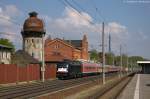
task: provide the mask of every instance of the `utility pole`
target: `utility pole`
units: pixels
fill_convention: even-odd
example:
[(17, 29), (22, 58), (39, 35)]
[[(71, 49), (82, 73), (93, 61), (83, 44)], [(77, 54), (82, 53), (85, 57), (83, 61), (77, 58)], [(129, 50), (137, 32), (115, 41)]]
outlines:
[(127, 73), (128, 71), (127, 75), (129, 73), (129, 69), (128, 62), (128, 53), (127, 55), (127, 65), (128, 70)]
[(111, 53), (111, 36), (109, 32), (109, 53)]
[(46, 81), (45, 80), (45, 66), (44, 53), (44, 34), (42, 34), (42, 65), (41, 69), (42, 75), (42, 82)]
[(115, 60), (115, 57), (113, 53), (112, 56), (112, 62), (113, 60), (112, 65), (115, 66), (115, 62), (114, 64)]
[(127, 45), (126, 46), (126, 67), (128, 70), (127, 71), (127, 75), (129, 73), (129, 69), (128, 62), (128, 56)]
[(103, 41), (105, 41), (104, 37), (105, 39), (104, 30), (104, 21), (102, 24), (102, 66), (103, 80), (103, 84), (105, 84), (105, 44), (104, 46), (105, 42)]
[(121, 66), (120, 73), (120, 77), (122, 77), (122, 45), (120, 45), (120, 68)]
[(109, 47), (108, 51), (110, 55), (109, 60), (110, 64), (108, 65), (112, 64), (110, 65), (114, 65), (113, 62), (113, 54), (111, 50), (111, 36), (109, 32), (109, 42), (108, 43)]
[(133, 61), (131, 59), (131, 71), (133, 74)]

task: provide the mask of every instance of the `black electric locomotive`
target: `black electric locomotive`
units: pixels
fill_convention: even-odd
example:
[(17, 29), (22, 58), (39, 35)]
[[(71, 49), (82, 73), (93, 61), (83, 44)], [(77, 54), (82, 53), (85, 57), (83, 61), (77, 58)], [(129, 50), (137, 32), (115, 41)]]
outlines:
[(60, 78), (73, 78), (82, 76), (82, 65), (81, 67), (82, 63), (79, 61), (64, 61), (57, 64), (57, 77)]

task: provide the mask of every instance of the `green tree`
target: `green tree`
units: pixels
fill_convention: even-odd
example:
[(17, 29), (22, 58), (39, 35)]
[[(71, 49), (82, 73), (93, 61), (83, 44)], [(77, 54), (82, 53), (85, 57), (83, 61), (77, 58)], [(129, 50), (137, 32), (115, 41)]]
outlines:
[(145, 60), (143, 57), (139, 56), (132, 56), (130, 57), (129, 58), (129, 65), (131, 66), (132, 64), (133, 67), (138, 66), (137, 63), (137, 61), (141, 61)]
[[(124, 67), (128, 67), (126, 66), (131, 67), (132, 66), (133, 67), (138, 66), (137, 63), (137, 61), (147, 60), (140, 56), (132, 56), (128, 57), (126, 54), (122, 54), (122, 66)], [(114, 64), (116, 66), (120, 66), (121, 64), (120, 58), (121, 59), (120, 55), (116, 56), (114, 55), (116, 54), (110, 53), (105, 53), (105, 64), (108, 65), (113, 65)], [(97, 50), (93, 49), (92, 51), (91, 49), (90, 55), (90, 59), (94, 61), (95, 62), (101, 62), (102, 64), (102, 52), (97, 52)]]
[[(142, 57), (141, 56), (130, 56), (129, 58), (127, 55), (124, 54), (122, 55), (122, 66), (125, 67), (129, 66), (130, 67), (132, 66), (132, 67), (139, 66), (137, 65), (137, 61), (142, 61), (142, 60), (146, 60)], [(120, 66), (120, 56), (117, 56), (115, 57), (115, 64), (116, 66)], [(127, 61), (128, 61), (128, 62)], [(128, 63), (128, 64), (127, 64)]]
[[(128, 56), (126, 54), (122, 54), (122, 65), (123, 67), (127, 67), (128, 65), (127, 66), (128, 62), (127, 61), (129, 60)], [(115, 59), (115, 65), (120, 66), (121, 64), (121, 59), (120, 55), (118, 56), (116, 56)]]
[(115, 56), (114, 59), (114, 65), (116, 66), (120, 66), (120, 56)]
[(10, 47), (11, 47), (13, 52), (15, 51), (15, 47), (12, 42), (11, 43), (8, 39), (0, 38), (0, 44)]
[(112, 53), (106, 53), (105, 56), (105, 64), (108, 65), (113, 65), (114, 62), (114, 58), (116, 56)]
[(99, 62), (99, 56), (97, 50), (94, 49), (90, 51), (90, 60), (93, 60), (95, 62)]

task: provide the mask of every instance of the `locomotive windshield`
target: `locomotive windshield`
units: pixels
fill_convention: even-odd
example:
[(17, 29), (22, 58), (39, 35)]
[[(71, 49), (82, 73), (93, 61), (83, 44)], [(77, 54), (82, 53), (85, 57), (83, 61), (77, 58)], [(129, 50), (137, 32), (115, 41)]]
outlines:
[(59, 68), (68, 68), (68, 64), (66, 63), (58, 63), (57, 66)]
[(57, 66), (57, 72), (61, 72), (62, 73), (63, 72), (64, 73), (68, 72), (68, 64), (66, 63), (58, 63)]

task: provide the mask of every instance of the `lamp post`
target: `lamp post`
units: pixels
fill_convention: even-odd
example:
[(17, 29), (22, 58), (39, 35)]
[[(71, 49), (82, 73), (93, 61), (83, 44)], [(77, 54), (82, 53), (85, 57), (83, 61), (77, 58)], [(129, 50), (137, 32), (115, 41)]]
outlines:
[(44, 34), (42, 34), (42, 65), (41, 69), (42, 77), (42, 82), (46, 81), (45, 80), (45, 66), (44, 53)]
[(127, 76), (129, 72), (129, 66), (128, 57), (128, 53), (127, 44), (126, 47), (126, 68), (128, 69), (127, 72)]
[(121, 67), (120, 72), (120, 77), (122, 77), (122, 45), (120, 45), (120, 69)]
[(103, 59), (102, 64), (102, 68), (103, 80), (103, 84), (105, 84), (105, 46), (104, 43), (105, 45), (104, 39), (105, 41), (104, 37), (105, 39), (104, 28), (104, 21), (102, 24), (102, 61)]
[(127, 70), (128, 68), (127, 75), (129, 73), (129, 69), (128, 60), (128, 53), (127, 55)]

